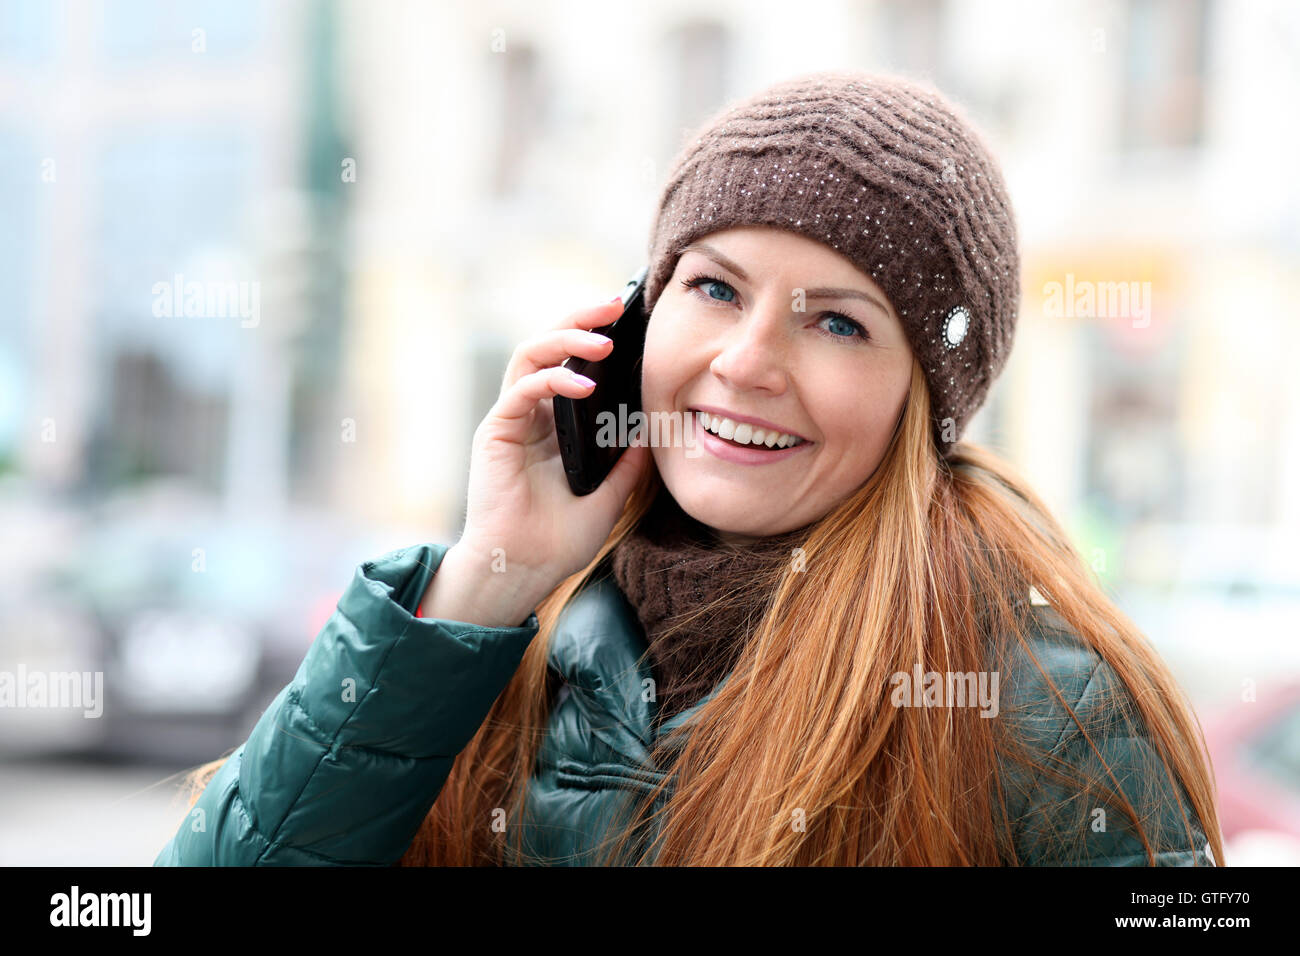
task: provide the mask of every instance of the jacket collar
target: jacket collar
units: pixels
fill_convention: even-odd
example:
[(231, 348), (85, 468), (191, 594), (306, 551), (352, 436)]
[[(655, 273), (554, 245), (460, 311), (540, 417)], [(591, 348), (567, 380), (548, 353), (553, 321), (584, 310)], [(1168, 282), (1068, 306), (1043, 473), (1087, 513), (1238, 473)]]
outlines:
[[(669, 733), (691, 720), (715, 696), (730, 674), (696, 703), (663, 722), (656, 734), (652, 721), (655, 704), (644, 697), (652, 677), (645, 655), (648, 643), (634, 609), (609, 573), (598, 575), (570, 601), (557, 620), (549, 650), (549, 666), (562, 677), (579, 700), (596, 734), (635, 766), (653, 767), (649, 754), (662, 737), (669, 750), (680, 751), (687, 735)], [(1032, 620), (1037, 625), (1056, 619), (1054, 609), (1042, 606)], [(1027, 594), (1015, 600), (1014, 604), (1032, 603)]]
[[(659, 739), (688, 721), (715, 695), (721, 683), (696, 703), (663, 722), (657, 736), (652, 724), (655, 703), (644, 698), (652, 676), (645, 654), (648, 642), (633, 607), (609, 574), (594, 578), (561, 612), (550, 641), (549, 666), (563, 678), (581, 704), (596, 734), (612, 748), (637, 765), (651, 766), (650, 753)], [(685, 734), (673, 734), (663, 742), (676, 752), (685, 744)]]

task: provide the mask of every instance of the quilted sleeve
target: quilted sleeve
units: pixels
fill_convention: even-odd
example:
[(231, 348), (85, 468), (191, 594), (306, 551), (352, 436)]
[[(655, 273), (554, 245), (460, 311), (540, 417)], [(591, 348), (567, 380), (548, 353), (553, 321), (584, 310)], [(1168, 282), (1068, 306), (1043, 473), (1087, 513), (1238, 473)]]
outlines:
[[(1040, 761), (1123, 793), (1142, 822), (1157, 866), (1215, 866), (1206, 835), (1183, 788), (1169, 779), (1131, 697), (1109, 665), (1067, 631), (1049, 628), (1040, 638), (1036, 651), (1066, 701), (1070, 702), (1083, 728), (1074, 722), (1046, 686), (1038, 672), (1020, 668), (1018, 687), (1012, 691), (1012, 710), (1020, 733)], [(1013, 841), (1021, 865), (1076, 866), (1151, 866), (1132, 820), (1119, 805), (1107, 799), (1104, 790), (1063, 785), (1042, 771), (1034, 774), (1021, 766), (1004, 776), (1009, 804), (1013, 809)], [(1191, 826), (1191, 840), (1184, 826), (1184, 813)], [(1042, 612), (1060, 622), (1054, 611)]]
[(490, 628), (442, 619), (416, 618), (412, 613), (447, 551), (446, 545), (421, 545), (393, 552), (360, 565), (334, 612), (312, 644), (292, 681), (275, 697), (246, 740), (216, 773), (153, 865), (393, 865), (401, 857), (436, 798), (456, 757), (474, 734), (515, 671), (539, 625), (535, 613), (517, 627)]

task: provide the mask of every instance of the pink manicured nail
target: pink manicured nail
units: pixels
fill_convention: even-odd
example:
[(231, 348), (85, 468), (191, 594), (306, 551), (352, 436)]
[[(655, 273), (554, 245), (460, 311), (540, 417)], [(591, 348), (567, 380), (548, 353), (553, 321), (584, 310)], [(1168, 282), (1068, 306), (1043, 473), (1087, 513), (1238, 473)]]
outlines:
[(572, 373), (571, 377), (575, 382), (584, 387), (594, 387), (596, 383), (588, 377), (576, 373)]

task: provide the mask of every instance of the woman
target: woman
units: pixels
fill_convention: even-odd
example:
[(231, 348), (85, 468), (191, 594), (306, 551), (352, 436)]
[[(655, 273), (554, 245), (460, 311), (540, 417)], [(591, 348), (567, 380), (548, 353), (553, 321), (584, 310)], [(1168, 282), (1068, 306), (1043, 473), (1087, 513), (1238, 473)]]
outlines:
[(618, 315), (612, 304), (581, 311), (515, 351), (498, 401), (474, 435), (466, 527), (455, 547), (419, 546), (364, 564), (295, 676), (234, 755), (197, 770), (198, 802), (157, 863), (430, 865), (504, 863), (1209, 865), (1222, 858), (1212, 779), (1194, 715), (1162, 661), (1098, 586), (1043, 503), (1002, 461), (959, 438), (1010, 352), (1019, 299), (1019, 260), (1012, 212), (1000, 172), (970, 124), (934, 90), (900, 79), (837, 70), (790, 79), (718, 114), (680, 154), (663, 193), (650, 245), (643, 410), (675, 425), (651, 449), (633, 444), (595, 494), (574, 498), (561, 471), (548, 398), (589, 393), (561, 364), (568, 356), (605, 357), (610, 341), (590, 333)]

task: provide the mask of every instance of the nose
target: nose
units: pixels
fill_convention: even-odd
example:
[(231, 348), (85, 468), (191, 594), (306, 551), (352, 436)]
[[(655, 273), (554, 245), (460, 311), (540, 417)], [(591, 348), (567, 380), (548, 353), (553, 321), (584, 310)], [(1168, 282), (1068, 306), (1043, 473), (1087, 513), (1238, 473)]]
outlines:
[(784, 314), (778, 305), (770, 303), (757, 307), (729, 328), (725, 335), (721, 349), (709, 365), (713, 374), (737, 390), (760, 389), (779, 394), (786, 389), (789, 354), (789, 342), (787, 325), (788, 311)]

